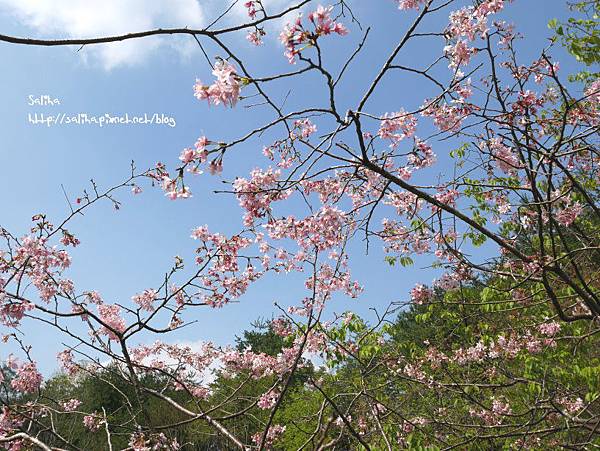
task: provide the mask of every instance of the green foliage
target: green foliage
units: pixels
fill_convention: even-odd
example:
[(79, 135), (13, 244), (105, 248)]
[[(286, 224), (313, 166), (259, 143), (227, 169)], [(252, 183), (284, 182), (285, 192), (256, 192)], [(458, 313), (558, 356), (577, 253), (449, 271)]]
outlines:
[[(126, 449), (131, 434), (135, 429), (130, 420), (132, 411), (137, 415), (144, 415), (150, 428), (154, 425), (162, 425), (167, 417), (174, 423), (185, 418), (180, 412), (153, 397), (147, 396), (138, 397), (133, 387), (116, 367), (110, 367), (93, 377), (84, 375), (75, 378), (62, 374), (57, 374), (45, 383), (44, 396), (57, 411), (50, 417), (40, 418), (41, 424), (51, 421), (57, 431), (73, 445), (85, 450), (99, 450), (106, 449), (106, 435), (103, 429), (93, 434), (83, 426), (83, 415), (77, 412), (95, 412), (102, 417), (104, 411), (111, 425), (110, 430), (113, 446), (118, 449)], [(167, 437), (177, 439), (179, 443), (193, 442), (193, 435), (182, 427), (163, 430)], [(150, 389), (162, 389), (165, 385), (166, 380), (160, 377), (145, 375), (140, 380), (140, 384)], [(75, 412), (64, 412), (58, 400), (78, 399), (83, 402)], [(51, 433), (41, 432), (44, 442), (60, 447), (63, 443)], [(177, 401), (185, 403), (183, 394), (172, 390), (166, 390), (165, 394)]]
[(264, 353), (273, 356), (277, 355), (285, 345), (285, 340), (271, 329), (267, 321), (260, 319), (252, 323), (252, 330), (244, 330), (242, 337), (236, 337), (236, 345), (239, 351), (249, 348), (258, 353)]
[[(556, 19), (551, 20), (548, 25), (555, 33), (555, 39), (559, 40), (572, 55), (580, 62), (588, 66), (592, 66), (600, 63), (600, 30), (598, 26), (600, 15), (600, 0), (581, 0), (571, 4), (571, 10), (575, 13), (575, 17), (571, 17), (565, 22), (561, 22)], [(586, 81), (598, 75), (587, 71), (582, 71), (571, 78), (574, 80)]]

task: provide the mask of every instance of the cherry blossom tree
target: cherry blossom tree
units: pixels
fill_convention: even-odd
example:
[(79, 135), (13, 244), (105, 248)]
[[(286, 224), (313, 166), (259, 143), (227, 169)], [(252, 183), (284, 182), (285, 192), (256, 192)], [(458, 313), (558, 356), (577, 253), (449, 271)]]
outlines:
[[(587, 340), (597, 335), (600, 298), (597, 275), (599, 242), (598, 184), (600, 180), (598, 144), (600, 80), (576, 86), (566, 82), (549, 45), (532, 62), (519, 59), (519, 26), (503, 22), (497, 16), (512, 5), (509, 0), (479, 0), (469, 4), (453, 0), (389, 0), (373, 6), (412, 20), (391, 50), (370, 47), (369, 34), (346, 0), (325, 7), (305, 0), (279, 11), (271, 11), (259, 0), (245, 2), (249, 19), (240, 25), (218, 28), (220, 20), (203, 29), (158, 29), (118, 36), (67, 40), (43, 40), (0, 35), (0, 40), (15, 44), (53, 46), (102, 44), (157, 35), (186, 34), (204, 50), (214, 79), (196, 81), (192, 94), (208, 107), (234, 109), (260, 100), (264, 124), (249, 130), (240, 126), (238, 138), (227, 141), (208, 132), (166, 162), (140, 171), (132, 164), (130, 177), (104, 192), (95, 184), (76, 199), (67, 217), (55, 222), (42, 213), (33, 217), (29, 232), (3, 230), (0, 269), (0, 320), (7, 331), (3, 339), (17, 343), (23, 353), (7, 362), (2, 384), (11, 394), (3, 397), (0, 441), (6, 449), (17, 450), (30, 445), (45, 449), (81, 449), (53, 424), (65, 415), (106, 438), (106, 449), (112, 449), (118, 435), (128, 437), (127, 450), (186, 448), (162, 431), (197, 422), (218, 434), (233, 449), (276, 449), (291, 425), (280, 422), (282, 407), (291, 396), (296, 373), (310, 365), (309, 356), (319, 355), (332, 372), (306, 379), (306, 396), (318, 400), (304, 448), (353, 447), (369, 449), (448, 449), (467, 446), (494, 449), (494, 440), (513, 440), (509, 445), (522, 448), (598, 445), (600, 421), (593, 375), (579, 381), (579, 388), (564, 387), (562, 376), (522, 371), (521, 364), (534, 368), (540, 361), (565, 362), (564, 352), (599, 358)], [(123, 191), (163, 190), (167, 199), (184, 203), (195, 191), (197, 177), (220, 177), (242, 147), (253, 149), (257, 168), (230, 181), (229, 195), (237, 197), (241, 209), (240, 232), (227, 236), (200, 224), (190, 232), (190, 245), (196, 249), (193, 264), (178, 259), (164, 278), (139, 293), (125, 293), (123, 302), (109, 303), (97, 291), (82, 291), (66, 276), (72, 263), (68, 249), (81, 245), (71, 224), (82, 212), (106, 201), (119, 208)], [(289, 309), (280, 309), (269, 327), (286, 343), (276, 355), (206, 342), (200, 351), (169, 342), (169, 334), (186, 326), (192, 309), (220, 308), (240, 298), (258, 279), (303, 274), (305, 296)], [(378, 324), (369, 325), (351, 313), (332, 318), (328, 303), (337, 296), (361, 297), (361, 279), (351, 273), (350, 243), (363, 240), (363, 247), (382, 246), (391, 265), (409, 265), (417, 255), (427, 255), (442, 273), (434, 282), (425, 280), (406, 295), (410, 306), (395, 304), (378, 315)], [(35, 319), (61, 333), (70, 344), (57, 356), (62, 370), (72, 378), (93, 378), (114, 385), (108, 375), (131, 389), (122, 393), (126, 421), (114, 422), (106, 412), (80, 410), (84, 399), (50, 399), (25, 338), (17, 333), (25, 319)], [(239, 34), (258, 47), (270, 34), (267, 24), (283, 19), (280, 56), (291, 64), (288, 73), (253, 74), (225, 37)], [(391, 111), (374, 110), (373, 99), (400, 75), (428, 84), (418, 105), (399, 104)], [(312, 74), (321, 78), (325, 96), (292, 110), (270, 96), (270, 86), (280, 81), (297, 88)], [(409, 349), (395, 345), (389, 317), (401, 310), (430, 327), (429, 335)], [(385, 55), (368, 85), (355, 87), (356, 101), (340, 96), (341, 87), (367, 50)], [(410, 42), (435, 40), (440, 48), (427, 65), (413, 67), (402, 64), (401, 55)], [(255, 411), (263, 412), (260, 429), (248, 440), (236, 434), (230, 424)], [(208, 375), (217, 368), (220, 376), (236, 382), (216, 400)], [(148, 398), (177, 413), (182, 420), (151, 419)], [(328, 64), (328, 46), (352, 50), (340, 65)], [(264, 391), (244, 400), (237, 396), (256, 381), (269, 381)], [(426, 25), (430, 17), (444, 17), (446, 28), (431, 32)], [(516, 385), (531, 389), (529, 405), (510, 391)], [(471, 417), (458, 419), (451, 415), (452, 401)], [(266, 132), (277, 134), (278, 139), (256, 146)], [(141, 344), (139, 337), (149, 333), (157, 337), (153, 344)], [(292, 215), (283, 212), (290, 203), (304, 205)], [(206, 45), (218, 47), (221, 57), (210, 58)], [(73, 323), (86, 326), (88, 334), (74, 333)], [(149, 376), (159, 378), (163, 386), (145, 384)], [(332, 391), (340, 383), (349, 388), (347, 393)], [(436, 162), (451, 159), (453, 168)], [(486, 258), (476, 249), (485, 245)], [(558, 435), (568, 430), (582, 435)], [(579, 393), (588, 381), (589, 392)]]

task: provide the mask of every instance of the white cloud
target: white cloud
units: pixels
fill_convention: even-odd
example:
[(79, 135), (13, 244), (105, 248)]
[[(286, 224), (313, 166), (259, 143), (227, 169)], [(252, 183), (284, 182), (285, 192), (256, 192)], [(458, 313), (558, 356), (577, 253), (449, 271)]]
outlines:
[[(0, 0), (0, 15), (10, 15), (16, 18), (18, 22), (28, 28), (21, 33), (30, 37), (57, 38), (88, 38), (115, 35), (160, 28), (175, 27), (202, 28), (210, 23), (230, 6), (233, 0), (19, 0)], [(119, 66), (129, 66), (139, 64), (159, 48), (174, 49), (182, 58), (188, 59), (198, 47), (190, 36), (154, 36), (106, 44), (85, 46), (79, 53), (84, 61), (99, 62), (107, 71)], [(250, 21), (243, 1), (238, 1), (231, 10), (213, 29), (243, 23)], [(268, 14), (276, 14), (299, 2), (299, 0), (262, 0)], [(275, 40), (284, 23), (297, 15), (299, 11), (294, 11), (291, 15), (265, 24), (268, 37)], [(240, 32), (242, 39), (247, 35)]]
[[(216, 371), (222, 368), (223, 365), (221, 361), (217, 359), (210, 364), (204, 371), (196, 375), (195, 380), (207, 386), (216, 380)], [(152, 362), (160, 362), (168, 366), (175, 367), (179, 367), (182, 363), (163, 352), (153, 356), (143, 359), (142, 363), (149, 366), (153, 366)], [(171, 343), (166, 343), (170, 345), (175, 345), (181, 349), (188, 348), (194, 353), (202, 354), (205, 350), (207, 342), (203, 340), (198, 340), (196, 341), (178, 341)], [(186, 366), (184, 368), (192, 369)], [(148, 344), (146, 345), (150, 346), (153, 344)]]
[[(21, 23), (34, 30), (37, 36), (57, 38), (83, 38), (121, 34), (163, 27), (181, 27), (198, 28), (205, 24), (205, 14), (197, 0), (0, 0), (0, 9), (15, 16)], [(169, 45), (173, 45), (173, 37), (153, 37), (108, 44), (88, 46), (81, 51), (85, 59), (89, 56), (98, 59), (107, 70), (122, 65), (133, 65), (141, 62), (152, 52), (169, 40)], [(174, 46), (185, 53), (189, 52), (188, 39), (181, 40)]]

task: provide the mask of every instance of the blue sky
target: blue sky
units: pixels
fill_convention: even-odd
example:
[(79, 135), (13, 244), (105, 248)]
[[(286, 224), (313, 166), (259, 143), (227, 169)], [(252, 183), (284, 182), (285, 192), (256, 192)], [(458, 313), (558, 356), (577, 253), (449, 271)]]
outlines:
[[(271, 117), (271, 112), (263, 108), (229, 110), (208, 106), (192, 97), (192, 85), (197, 77), (210, 82), (210, 69), (196, 44), (187, 38), (141, 40), (123, 47), (102, 47), (94, 49), (28, 47), (0, 43), (2, 102), (0, 110), (0, 166), (4, 169), (0, 183), (0, 224), (17, 235), (26, 234), (32, 214), (43, 212), (57, 222), (69, 211), (60, 185), (73, 200), (94, 179), (101, 188), (111, 186), (127, 177), (131, 159), (142, 169), (160, 161), (174, 165), (181, 150), (204, 134), (213, 139), (228, 140)], [(106, 301), (127, 303), (134, 293), (157, 285), (177, 254), (189, 258), (195, 249), (189, 233), (195, 226), (208, 224), (212, 230), (234, 234), (241, 226), (241, 214), (235, 198), (227, 194), (215, 195), (211, 191), (223, 187), (219, 179), (202, 174), (193, 184), (194, 198), (181, 202), (169, 202), (160, 191), (144, 185), (144, 194), (134, 197), (125, 189), (118, 197), (124, 205), (117, 213), (107, 202), (91, 209), (69, 227), (83, 242), (72, 254), (74, 264), (69, 274), (80, 290), (98, 289)], [(97, 35), (165, 26), (189, 26), (205, 24), (225, 2), (186, 0), (156, 3), (151, 9), (136, 0), (96, 2), (0, 0), (0, 29), (3, 34), (51, 37)], [(272, 316), (274, 300), (290, 306), (304, 295), (299, 277), (272, 277), (255, 285), (238, 303), (219, 310), (199, 309), (191, 316), (199, 322), (170, 337), (171, 341), (197, 342), (208, 338), (225, 345), (257, 318)], [(364, 53), (341, 87), (341, 109), (354, 105), (415, 14), (399, 11), (391, 0), (351, 1), (364, 26), (374, 27)], [(350, 309), (366, 315), (371, 307), (382, 309), (391, 301), (406, 299), (408, 291), (417, 282), (429, 283), (436, 274), (422, 268), (427, 262), (418, 260), (414, 268), (390, 268), (376, 244), (367, 256), (362, 242), (353, 245), (353, 273), (367, 287), (360, 300), (334, 300), (330, 310), (340, 312)], [(519, 44), (523, 61), (529, 61), (548, 43), (547, 20), (567, 17), (565, 2), (558, 0), (517, 0), (502, 14), (526, 36)], [(177, 127), (57, 127), (33, 126), (26, 121), (29, 113), (163, 113), (176, 118)], [(265, 47), (253, 48), (246, 42), (244, 33), (228, 38), (227, 42), (244, 57), (251, 73), (258, 77), (289, 69), (274, 30), (269, 29)], [(374, 113), (414, 108), (423, 102), (423, 87), (408, 78), (397, 77), (385, 82), (368, 107)], [(54, 356), (61, 348), (61, 337), (51, 330), (26, 322), (22, 328), (43, 371), (50, 372), (56, 365)], [(286, 107), (322, 102), (322, 81), (313, 74), (290, 86), (278, 82), (267, 88), (275, 100), (282, 101), (288, 89), (292, 90)], [(267, 166), (260, 149), (276, 135), (266, 135), (237, 148), (235, 158), (226, 159), (223, 178), (230, 180), (256, 166)], [(334, 67), (355, 49), (361, 31), (351, 26), (351, 36), (331, 40), (325, 45), (327, 63)], [(438, 39), (430, 38), (411, 45), (400, 55), (403, 65), (425, 63), (444, 44)], [(61, 106), (29, 107), (28, 96), (49, 95), (60, 100)], [(561, 61), (563, 76), (573, 71), (573, 60), (557, 48), (551, 53)], [(443, 163), (436, 171), (450, 170), (444, 163), (448, 143), (433, 147)], [(211, 57), (224, 53), (206, 43)], [(442, 21), (425, 25), (428, 30), (439, 29)], [(13, 349), (2, 349), (1, 358)]]

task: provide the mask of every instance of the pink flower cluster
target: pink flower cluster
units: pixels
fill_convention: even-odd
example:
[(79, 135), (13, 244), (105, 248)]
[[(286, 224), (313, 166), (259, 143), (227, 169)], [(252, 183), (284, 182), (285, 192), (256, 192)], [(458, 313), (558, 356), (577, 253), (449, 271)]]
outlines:
[(556, 215), (556, 220), (561, 224), (568, 227), (572, 225), (581, 214), (583, 211), (583, 207), (580, 202), (573, 202), (575, 203), (570, 203), (566, 206), (558, 211)]
[(450, 61), (449, 67), (456, 68), (461, 65), (465, 65), (469, 64), (471, 56), (476, 53), (476, 49), (469, 46), (469, 41), (473, 41), (478, 37), (485, 38), (489, 30), (487, 22), (489, 16), (499, 12), (504, 8), (504, 0), (485, 0), (476, 6), (468, 6), (451, 13), (449, 25), (446, 30), (447, 34), (454, 42), (446, 46), (444, 50)]
[(118, 340), (116, 333), (121, 333), (125, 331), (126, 327), (124, 319), (120, 316), (121, 308), (117, 305), (111, 305), (103, 304), (98, 306), (98, 310), (100, 319), (105, 325), (102, 329), (102, 333), (106, 334), (112, 340)]
[(347, 178), (345, 174), (337, 173), (335, 177), (329, 177), (319, 180), (310, 180), (304, 179), (301, 183), (304, 190), (305, 194), (317, 193), (319, 196), (320, 202), (324, 204), (330, 201), (333, 201), (343, 195), (347, 186), (344, 182)]
[(399, 222), (386, 218), (382, 219), (382, 229), (380, 233), (380, 237), (386, 244), (386, 252), (410, 253), (410, 243), (412, 235), (407, 229), (406, 227)]
[(497, 399), (493, 399), (491, 407), (488, 409), (471, 409), (470, 412), (471, 415), (481, 418), (487, 425), (499, 425), (503, 423), (503, 418), (507, 416), (512, 414), (512, 410), (508, 402)]
[[(178, 381), (185, 384), (187, 389), (195, 395), (201, 398), (206, 397), (209, 393), (208, 389), (200, 384), (198, 376), (204, 374), (209, 368), (220, 357), (220, 351), (210, 342), (205, 342), (200, 345), (200, 349), (192, 349), (190, 346), (178, 344), (167, 344), (158, 341), (150, 345), (141, 345), (131, 350), (132, 361), (139, 365), (149, 366), (152, 368), (157, 368), (164, 371), (168, 370)], [(178, 390), (184, 389), (179, 384), (174, 388)]]
[[(345, 262), (342, 262), (341, 269), (334, 269), (330, 264), (322, 264), (319, 268), (316, 277), (312, 276), (305, 281), (305, 285), (308, 290), (314, 291), (315, 296), (304, 300), (307, 308), (311, 306), (316, 302), (319, 309), (323, 306), (325, 301), (329, 300), (334, 292), (340, 291), (352, 298), (357, 298), (362, 291), (362, 288), (358, 282), (352, 280), (349, 272), (346, 267)], [(298, 312), (303, 314), (304, 312)]]
[(132, 297), (132, 300), (143, 310), (150, 312), (154, 311), (153, 303), (157, 298), (158, 293), (153, 289), (146, 289), (141, 294), (137, 294)]
[(192, 233), (193, 238), (202, 241), (201, 245), (196, 249), (197, 255), (196, 260), (197, 264), (203, 264), (208, 257), (213, 262), (204, 275), (199, 278), (204, 287), (198, 297), (205, 303), (214, 307), (221, 307), (232, 299), (239, 297), (246, 291), (250, 283), (260, 278), (264, 274), (256, 270), (250, 263), (250, 259), (245, 259), (248, 263), (245, 269), (241, 273), (239, 262), (241, 250), (253, 244), (252, 240), (241, 235), (235, 235), (229, 238), (217, 233), (211, 234), (205, 226), (196, 228)]
[(69, 267), (72, 261), (66, 251), (49, 246), (47, 238), (38, 238), (31, 236), (25, 236), (22, 241), (13, 260), (15, 264), (27, 267), (24, 272), (29, 276), (34, 286), (39, 290), (41, 299), (47, 302), (57, 294), (57, 279), (61, 271)]
[(9, 361), (9, 365), (16, 373), (15, 378), (11, 380), (11, 387), (17, 391), (24, 393), (32, 393), (37, 391), (40, 387), (43, 380), (42, 376), (38, 371), (35, 363), (31, 362), (20, 364), (14, 361)]
[(311, 135), (317, 131), (316, 125), (312, 123), (309, 119), (304, 119), (300, 120), (296, 120), (294, 123), (294, 126), (300, 134), (296, 134), (293, 130), (291, 133), (290, 138), (293, 139), (299, 137), (303, 139), (307, 139)]
[(450, 22), (446, 30), (451, 37), (456, 38), (466, 37), (469, 41), (473, 41), (478, 37), (484, 37), (488, 34), (487, 18), (485, 14), (482, 14), (483, 9), (480, 9), (473, 6), (468, 6), (452, 12), (449, 17)]
[(291, 335), (293, 330), (291, 324), (287, 319), (281, 318), (277, 318), (272, 321), (270, 326), (274, 333), (282, 337), (287, 337)]
[(530, 90), (528, 90), (519, 93), (517, 101), (512, 104), (512, 110), (517, 114), (524, 115), (527, 111), (534, 115), (537, 111), (537, 108), (543, 106), (546, 100), (542, 97), (538, 97), (538, 95)]
[[(10, 435), (11, 432), (19, 429), (24, 422), (24, 418), (13, 411), (8, 406), (3, 406), (0, 416), (0, 437), (4, 437)], [(7, 451), (21, 451), (26, 448), (22, 440), (16, 440), (7, 443), (3, 443), (3, 445)]]
[(443, 102), (432, 102), (427, 99), (421, 114), (423, 117), (432, 117), (435, 125), (440, 131), (455, 131), (459, 130), (463, 120), (471, 111), (471, 109), (465, 106), (460, 107)]
[(164, 433), (154, 434), (148, 434), (141, 432), (136, 432), (131, 435), (128, 443), (129, 447), (128, 450), (137, 451), (177, 451), (182, 449), (177, 440), (168, 438)]
[(420, 169), (431, 166), (436, 162), (436, 156), (433, 151), (431, 147), (425, 142), (420, 140), (419, 138), (415, 138), (415, 146), (413, 151), (408, 157), (408, 162), (416, 169)]
[(270, 409), (275, 406), (280, 394), (277, 390), (270, 390), (264, 394), (258, 399), (257, 406), (261, 409)]
[[(274, 425), (269, 428), (265, 441), (264, 447), (267, 449), (271, 449), (274, 442), (282, 436), (285, 431), (286, 427), (279, 425)], [(262, 432), (258, 432), (252, 436), (252, 440), (257, 446), (261, 445), (262, 436)]]
[(80, 244), (80, 240), (78, 239), (72, 234), (66, 230), (63, 229), (62, 232), (63, 236), (61, 237), (60, 241), (64, 246), (68, 246), (70, 245), (74, 247), (78, 246)]
[(244, 224), (248, 226), (252, 225), (255, 219), (263, 217), (271, 211), (270, 206), (272, 202), (285, 199), (290, 196), (290, 191), (278, 189), (278, 179), (281, 175), (281, 171), (272, 169), (270, 166), (267, 170), (255, 169), (251, 172), (251, 176), (250, 180), (243, 178), (238, 178), (234, 181), (233, 186), (241, 207), (246, 211), (244, 218)]
[(457, 40), (454, 44), (450, 44), (444, 47), (444, 51), (447, 57), (448, 56), (450, 60), (449, 67), (452, 68), (456, 68), (462, 65), (467, 66), (470, 62), (471, 56), (476, 53), (476, 49), (469, 46), (466, 41), (462, 40)]
[(1, 323), (9, 327), (15, 327), (19, 325), (26, 312), (35, 309), (34, 304), (26, 301), (17, 301), (10, 298), (2, 288), (4, 281), (0, 280), (0, 323)]
[(434, 286), (445, 291), (449, 290), (453, 290), (459, 287), (461, 282), (465, 280), (465, 277), (455, 272), (450, 272), (442, 274), (442, 276), (434, 281)]
[(65, 412), (72, 412), (76, 410), (82, 403), (80, 400), (76, 399), (71, 399), (63, 402), (62, 401), (61, 406)]
[(159, 179), (161, 183), (161, 187), (165, 192), (165, 196), (172, 200), (189, 198), (192, 195), (191, 192), (187, 186), (178, 187), (177, 179), (171, 179), (167, 174), (163, 174)]
[[(435, 199), (444, 204), (448, 206), (455, 207), (456, 205), (456, 200), (460, 194), (457, 190), (453, 189), (445, 189), (435, 195)], [(432, 206), (432, 211), (437, 211), (439, 207), (435, 206)]]
[(427, 364), (433, 370), (440, 368), (444, 363), (448, 362), (462, 366), (471, 363), (479, 364), (487, 360), (506, 359), (511, 360), (517, 358), (522, 351), (531, 354), (542, 352), (544, 346), (553, 347), (557, 345), (553, 336), (539, 337), (533, 335), (531, 331), (527, 330), (520, 334), (514, 333), (508, 338), (501, 334), (494, 340), (488, 341), (480, 340), (475, 344), (467, 348), (461, 348), (451, 351), (447, 354), (441, 351), (434, 346), (430, 346), (426, 351), (423, 358), (411, 363), (405, 363), (402, 371), (414, 379), (431, 386), (435, 384), (433, 377), (427, 373), (423, 365)]
[(344, 25), (338, 22), (336, 22), (330, 17), (333, 10), (333, 6), (324, 7), (320, 5), (317, 9), (309, 14), (309, 19), (313, 24), (315, 28), (315, 33), (317, 36), (328, 35), (332, 33), (336, 33), (340, 35), (344, 35), (348, 33), (348, 31)]
[(421, 209), (422, 201), (417, 196), (407, 191), (402, 191), (398, 192), (393, 192), (389, 193), (384, 201), (384, 204), (395, 207), (398, 215), (405, 215), (407, 218), (412, 216)]
[(517, 154), (510, 148), (503, 144), (499, 138), (493, 138), (484, 143), (489, 149), (499, 169), (500, 169), (507, 174), (511, 175), (515, 175), (518, 169), (522, 167), (522, 165)]
[(95, 414), (91, 415), (87, 415), (83, 417), (83, 424), (85, 428), (92, 432), (98, 431), (102, 425), (103, 421), (100, 416), (96, 415), (98, 414)]
[(259, 46), (263, 44), (263, 38), (266, 34), (264, 30), (260, 28), (256, 28), (255, 30), (251, 31), (249, 31), (246, 37), (247, 40), (251, 43), (256, 46)]
[(508, 338), (503, 335), (498, 336), (496, 340), (486, 344), (482, 341), (467, 349), (459, 348), (449, 360), (462, 364), (470, 362), (482, 362), (485, 358), (494, 359), (503, 358), (514, 359), (522, 350), (533, 354), (541, 352), (544, 345), (549, 346), (555, 346), (555, 341), (551, 338), (540, 339), (527, 331), (522, 335), (513, 335)]
[(465, 84), (455, 83), (449, 93), (452, 100), (448, 103), (441, 97), (434, 100), (426, 100), (422, 107), (421, 115), (425, 117), (432, 117), (434, 121), (434, 125), (442, 131), (455, 131), (459, 130), (464, 119), (479, 108), (466, 100), (472, 95), (471, 82), (469, 78)]
[(561, 329), (561, 324), (555, 321), (553, 321), (548, 323), (544, 323), (538, 326), (538, 331), (542, 334), (548, 337), (554, 337)]
[(590, 83), (585, 92), (585, 95), (588, 101), (596, 105), (600, 104), (600, 78), (599, 78)]
[(284, 374), (289, 370), (295, 359), (298, 350), (294, 348), (285, 348), (279, 355), (274, 357), (264, 353), (255, 353), (248, 349), (243, 351), (232, 350), (224, 353), (221, 358), (226, 374), (232, 376), (243, 371), (248, 371), (253, 378), (257, 379), (272, 375), (280, 375)]
[(101, 295), (96, 291), (90, 291), (84, 293), (86, 296), (86, 301), (90, 303), (98, 305), (103, 303), (103, 301)]
[(212, 73), (216, 78), (215, 82), (208, 86), (202, 84), (199, 79), (194, 86), (194, 96), (200, 100), (206, 100), (210, 103), (217, 105), (223, 104), (225, 106), (233, 107), (239, 99), (241, 89), (238, 75), (236, 69), (228, 62), (224, 60), (219, 60), (215, 65)]
[(401, 10), (405, 10), (412, 9), (418, 10), (421, 6), (421, 5), (425, 3), (426, 0), (396, 0), (398, 4), (398, 8)]
[(75, 363), (73, 359), (72, 351), (68, 350), (65, 350), (58, 353), (57, 358), (61, 367), (64, 369), (69, 376), (74, 376), (79, 370), (78, 366)]
[(417, 121), (415, 117), (411, 114), (406, 113), (403, 109), (398, 112), (390, 114), (386, 113), (381, 122), (378, 134), (382, 139), (387, 139), (391, 140), (390, 147), (395, 148), (403, 140), (408, 137), (412, 137), (416, 131)]
[(285, 54), (290, 64), (295, 64), (297, 55), (302, 51), (302, 46), (313, 44), (320, 36), (329, 35), (333, 33), (340, 35), (345, 35), (349, 32), (344, 25), (331, 19), (331, 14), (333, 10), (332, 6), (327, 7), (319, 6), (317, 9), (309, 14), (309, 19), (314, 27), (314, 32), (310, 32), (304, 29), (302, 25), (302, 17), (300, 16), (296, 19), (294, 23), (287, 23), (280, 35), (280, 40), (284, 45), (286, 49)]
[(418, 305), (424, 304), (428, 302), (432, 299), (433, 295), (433, 291), (421, 284), (417, 284), (410, 292), (412, 302)]
[(568, 413), (572, 415), (577, 413), (584, 408), (584, 401), (580, 398), (571, 399), (567, 397), (562, 397), (557, 400), (557, 403), (563, 407)]
[(206, 148), (209, 143), (208, 139), (204, 136), (201, 136), (196, 142), (193, 149), (191, 148), (187, 148), (183, 150), (179, 158), (184, 164), (189, 164), (195, 162), (202, 163), (206, 161), (208, 154)]
[(258, 11), (262, 10), (262, 6), (260, 2), (255, 0), (253, 1), (245, 1), (244, 6), (247, 10), (248, 15), (251, 19), (255, 20)]
[(299, 246), (305, 249), (314, 247), (319, 250), (324, 250), (332, 248), (341, 242), (342, 238), (342, 229), (345, 223), (346, 216), (344, 212), (335, 207), (324, 205), (317, 213), (302, 220), (298, 220), (293, 216), (272, 221), (264, 226), (268, 231), (271, 238), (276, 239), (290, 238), (296, 240)]

